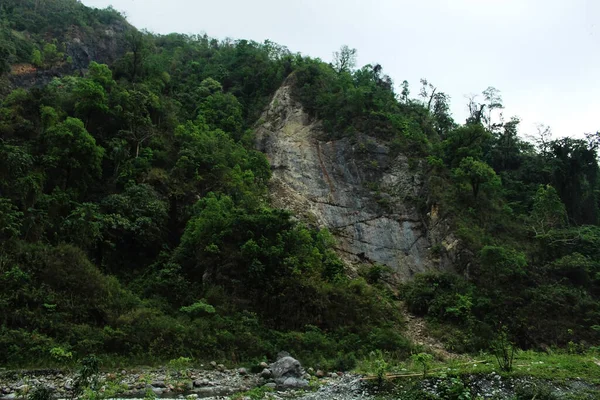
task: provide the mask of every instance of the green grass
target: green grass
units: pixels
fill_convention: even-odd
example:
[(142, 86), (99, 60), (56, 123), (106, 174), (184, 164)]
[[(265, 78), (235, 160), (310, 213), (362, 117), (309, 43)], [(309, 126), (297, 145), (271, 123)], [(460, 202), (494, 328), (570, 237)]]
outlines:
[[(429, 368), (428, 376), (432, 377), (439, 376), (449, 376), (487, 374), (494, 372), (505, 377), (521, 377), (525, 376), (556, 381), (564, 381), (574, 379), (579, 379), (592, 384), (600, 384), (600, 366), (596, 362), (600, 363), (600, 355), (597, 351), (584, 354), (550, 353), (542, 353), (531, 351), (521, 351), (516, 354), (513, 365), (513, 371), (509, 373), (501, 371), (493, 355), (487, 354), (472, 357), (446, 361), (433, 360)], [(423, 366), (414, 362), (394, 359), (388, 359), (388, 375), (418, 375), (423, 373)], [(356, 372), (368, 375), (376, 375), (375, 361), (372, 357), (358, 361)]]

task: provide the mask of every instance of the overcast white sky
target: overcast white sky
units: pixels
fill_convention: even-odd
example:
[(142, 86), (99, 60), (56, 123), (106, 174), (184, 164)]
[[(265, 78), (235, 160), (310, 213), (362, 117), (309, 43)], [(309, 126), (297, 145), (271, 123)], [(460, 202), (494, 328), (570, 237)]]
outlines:
[(425, 78), (452, 97), (452, 108), (456, 121), (463, 123), (467, 113), (465, 95), (479, 93), (491, 85), (500, 90), (506, 107), (505, 117), (516, 115), (522, 119), (521, 134), (534, 133), (537, 122), (549, 125), (556, 136), (581, 136), (585, 132), (600, 131), (600, 0), (258, 0), (81, 0), (86, 5), (103, 8), (109, 5), (125, 13), (132, 25), (158, 33), (204, 33), (217, 38), (249, 39), (261, 42), (268, 39), (286, 46), (292, 51), (331, 61), (333, 52), (345, 44), (358, 49), (358, 64), (380, 63), (398, 86), (405, 79), (409, 81), (413, 98), (418, 95), (420, 78)]

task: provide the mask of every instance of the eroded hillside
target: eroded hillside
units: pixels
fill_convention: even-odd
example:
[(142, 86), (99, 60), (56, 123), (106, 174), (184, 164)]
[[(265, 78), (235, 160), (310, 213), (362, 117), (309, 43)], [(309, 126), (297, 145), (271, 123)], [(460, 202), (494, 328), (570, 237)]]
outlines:
[(271, 197), (274, 206), (289, 209), (310, 223), (329, 229), (337, 239), (337, 249), (341, 257), (350, 264), (375, 263), (391, 267), (398, 278), (405, 280), (420, 272), (452, 268), (451, 252), (443, 252), (444, 256), (431, 253), (432, 244), (443, 244), (450, 250), (457, 242), (448, 236), (447, 225), (438, 221), (436, 214), (422, 215), (415, 206), (415, 199), (428, 195), (421, 161), (411, 164), (403, 154), (395, 155), (385, 143), (367, 134), (360, 134), (335, 140), (328, 140), (319, 121), (310, 117), (293, 97), (293, 77), (286, 81), (276, 93), (260, 121), (256, 134), (257, 147), (266, 154), (273, 171), (270, 187)]

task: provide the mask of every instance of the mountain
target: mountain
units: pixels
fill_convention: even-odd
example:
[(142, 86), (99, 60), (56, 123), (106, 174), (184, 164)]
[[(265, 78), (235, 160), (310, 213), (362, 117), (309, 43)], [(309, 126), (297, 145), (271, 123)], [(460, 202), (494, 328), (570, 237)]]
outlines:
[(403, 307), (427, 320), (432, 334), (456, 352), (494, 351), (499, 339), (524, 349), (567, 348), (574, 352), (588, 352), (600, 343), (600, 260), (598, 133), (585, 139), (550, 139), (545, 131), (531, 144), (518, 136), (518, 119), (496, 120), (490, 111), (503, 107), (499, 91), (486, 88), (483, 103), (470, 102), (471, 117), (461, 125), (449, 115), (449, 96), (423, 79), (419, 98), (412, 98), (407, 81), (399, 94), (379, 64), (354, 67), (355, 50), (342, 46), (333, 64), (294, 53), (274, 42), (222, 41), (205, 36), (157, 35), (135, 29), (115, 10), (90, 9), (74, 0), (4, 0), (0, 6), (0, 240), (0, 362), (7, 366), (54, 366), (95, 353), (103, 362), (158, 363), (180, 357), (248, 362), (274, 357), (280, 350), (288, 350), (305, 362), (326, 369), (346, 370), (375, 353), (397, 361), (424, 349), (407, 339)]

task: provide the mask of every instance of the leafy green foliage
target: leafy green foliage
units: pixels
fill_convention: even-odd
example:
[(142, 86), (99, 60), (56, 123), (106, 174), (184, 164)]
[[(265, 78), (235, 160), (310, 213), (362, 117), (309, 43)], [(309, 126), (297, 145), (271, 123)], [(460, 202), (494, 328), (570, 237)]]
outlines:
[(506, 372), (511, 372), (513, 368), (513, 362), (516, 349), (513, 343), (511, 343), (508, 337), (507, 329), (502, 329), (492, 344), (492, 348), (499, 367), (502, 370)]
[(425, 377), (426, 376), (432, 360), (433, 360), (433, 356), (431, 354), (425, 353), (419, 353), (411, 355), (411, 358), (414, 363), (418, 364), (422, 367), (423, 371), (423, 376)]
[[(0, 7), (0, 79), (10, 81), (8, 72), (20, 62), (44, 70), (37, 75), (58, 77), (30, 88), (0, 88), (0, 362), (16, 365), (32, 363), (66, 364), (94, 353), (110, 359), (119, 356), (145, 360), (227, 358), (235, 362), (269, 357), (284, 348), (324, 369), (351, 368), (357, 359), (372, 353), (405, 359), (413, 348), (400, 332), (401, 319), (390, 293), (382, 289), (388, 270), (376, 264), (357, 279), (348, 279), (330, 233), (297, 222), (289, 212), (269, 207), (266, 194), (272, 170), (265, 156), (254, 150), (252, 129), (275, 91), (287, 79), (293, 95), (313, 117), (321, 121), (327, 139), (344, 139), (368, 151), (367, 135), (389, 150), (390, 161), (402, 152), (411, 164), (427, 167), (425, 194), (413, 200), (423, 214), (435, 211), (455, 233), (456, 243), (432, 243), (432, 257), (453, 261), (457, 274), (425, 274), (402, 286), (400, 292), (410, 311), (427, 317), (458, 351), (489, 350), (502, 329), (521, 347), (564, 345), (578, 352), (600, 341), (600, 263), (598, 134), (579, 139), (550, 140), (543, 134), (536, 146), (519, 138), (519, 120), (500, 121), (493, 118), (503, 106), (498, 90), (487, 88), (481, 105), (471, 98), (467, 123), (459, 126), (449, 113), (450, 98), (424, 78), (418, 99), (411, 99), (408, 81), (399, 95), (379, 64), (356, 68), (356, 50), (343, 46), (332, 65), (293, 53), (273, 42), (219, 41), (206, 36), (156, 35), (135, 30), (114, 9), (89, 9), (76, 0), (5, 0)], [(102, 55), (111, 65), (82, 61), (74, 51), (73, 40), (102, 37), (109, 30), (115, 39), (114, 54)], [(373, 173), (387, 167), (375, 160), (367, 160)], [(458, 381), (447, 394), (455, 399), (462, 390)], [(71, 68), (84, 68), (70, 76)]]

